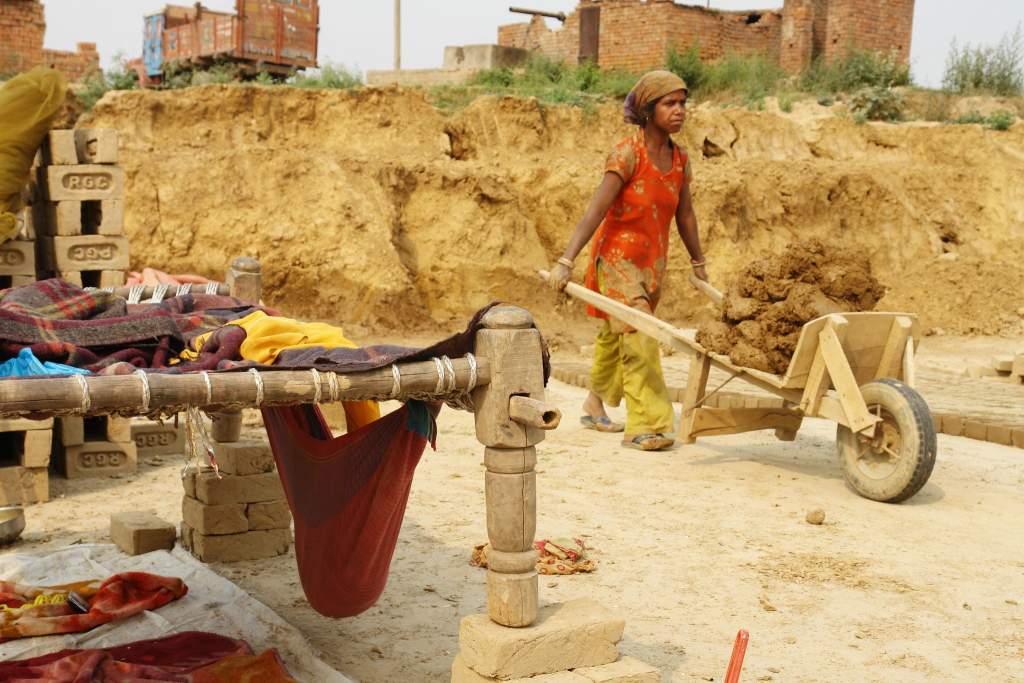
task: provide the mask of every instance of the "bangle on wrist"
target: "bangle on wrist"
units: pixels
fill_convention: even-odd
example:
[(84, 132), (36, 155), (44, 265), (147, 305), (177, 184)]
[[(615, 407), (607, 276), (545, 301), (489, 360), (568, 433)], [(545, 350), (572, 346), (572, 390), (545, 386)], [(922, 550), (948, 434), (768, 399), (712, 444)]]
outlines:
[(565, 257), (560, 257), (557, 261), (557, 263), (562, 265), (572, 270), (574, 263), (572, 260)]
[(706, 265), (706, 260), (702, 260), (698, 261), (691, 261), (691, 267), (694, 269), (698, 268), (703, 267)]

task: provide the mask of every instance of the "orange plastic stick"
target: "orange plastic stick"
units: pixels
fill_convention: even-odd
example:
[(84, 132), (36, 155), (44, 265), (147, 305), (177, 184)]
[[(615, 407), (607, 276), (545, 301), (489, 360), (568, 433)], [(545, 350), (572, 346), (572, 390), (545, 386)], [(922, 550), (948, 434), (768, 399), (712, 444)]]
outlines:
[(749, 639), (749, 633), (742, 628), (737, 635), (727, 671), (725, 676), (724, 683), (738, 683)]

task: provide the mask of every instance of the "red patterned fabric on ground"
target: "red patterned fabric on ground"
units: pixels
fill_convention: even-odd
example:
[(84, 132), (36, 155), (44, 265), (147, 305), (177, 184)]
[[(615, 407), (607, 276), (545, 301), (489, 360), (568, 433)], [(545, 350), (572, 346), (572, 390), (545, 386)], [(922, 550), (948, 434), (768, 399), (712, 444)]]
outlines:
[[(0, 582), (0, 642), (27, 637), (88, 631), (100, 625), (160, 607), (185, 595), (188, 589), (181, 579), (138, 572), (127, 572), (114, 575), (103, 581), (84, 582), (48, 587), (25, 586), (9, 582)], [(75, 609), (69, 599), (71, 593), (77, 594), (88, 606), (88, 612), (82, 613)]]
[(171, 681), (179, 683), (295, 683), (275, 652), (271, 650), (255, 656), (247, 643), (210, 633), (188, 632), (159, 639), (138, 642), (110, 648), (86, 650), (67, 650), (34, 658), (0, 663), (0, 680), (16, 682), (25, 681), (45, 681), (51, 683), (83, 683), (87, 681), (104, 681), (110, 683), (142, 683), (146, 681)]

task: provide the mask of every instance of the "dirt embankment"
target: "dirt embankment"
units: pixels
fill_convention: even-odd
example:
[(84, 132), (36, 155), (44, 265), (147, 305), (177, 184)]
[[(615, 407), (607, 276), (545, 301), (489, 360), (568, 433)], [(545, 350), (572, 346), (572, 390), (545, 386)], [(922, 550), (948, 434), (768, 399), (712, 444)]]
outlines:
[[(207, 85), (183, 91), (110, 93), (81, 124), (119, 128), (129, 185), (125, 214), (135, 264), (220, 275), (231, 256), (247, 253), (264, 262), (268, 302), (294, 315), (343, 321), (358, 328), (394, 331), (461, 324), (470, 312), (496, 298), (523, 303), (549, 328), (560, 318), (582, 319), (581, 308), (561, 309), (532, 273), (557, 257), (600, 178), (602, 161), (614, 140), (627, 132), (615, 105), (588, 112), (516, 99), (485, 98), (447, 119), (416, 90), (376, 89), (343, 92)], [(812, 237), (861, 252), (889, 292), (877, 308), (907, 308), (922, 315), (925, 326), (952, 332), (1012, 333), (1021, 331), (1024, 239), (1024, 123), (1003, 134), (976, 126), (858, 125), (820, 108), (798, 104), (792, 116), (697, 107), (679, 140), (690, 150), (695, 170), (694, 198), (713, 281), (724, 289), (750, 262)], [(680, 325), (710, 314), (701, 297), (686, 283), (687, 260), (677, 242), (659, 315)]]

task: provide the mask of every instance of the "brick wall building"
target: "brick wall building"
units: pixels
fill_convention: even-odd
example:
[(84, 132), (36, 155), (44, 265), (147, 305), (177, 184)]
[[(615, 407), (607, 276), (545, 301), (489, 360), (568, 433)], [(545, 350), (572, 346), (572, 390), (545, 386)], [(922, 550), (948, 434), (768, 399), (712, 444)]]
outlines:
[(99, 66), (99, 57), (95, 43), (79, 43), (75, 52), (44, 49), (43, 44), (46, 25), (43, 4), (38, 0), (0, 0), (0, 74), (18, 73), (40, 65), (49, 66), (62, 71), (69, 80), (79, 80)]
[(800, 70), (816, 58), (831, 60), (853, 47), (895, 52), (905, 62), (909, 60), (914, 0), (784, 0), (783, 8), (771, 10), (723, 11), (666, 0), (582, 0), (559, 29), (549, 29), (543, 19), (535, 17), (529, 22), (499, 26), (498, 45), (534, 50), (552, 58), (572, 62), (583, 56), (596, 54), (600, 66), (638, 71), (663, 65), (669, 49), (683, 50), (698, 44), (702, 58), (712, 60), (727, 54), (763, 54), (793, 73)]

